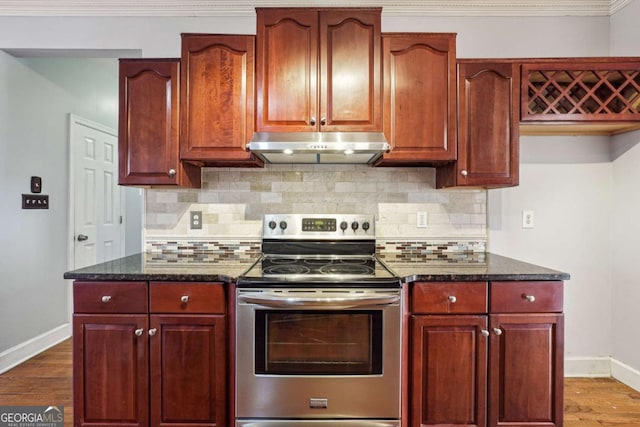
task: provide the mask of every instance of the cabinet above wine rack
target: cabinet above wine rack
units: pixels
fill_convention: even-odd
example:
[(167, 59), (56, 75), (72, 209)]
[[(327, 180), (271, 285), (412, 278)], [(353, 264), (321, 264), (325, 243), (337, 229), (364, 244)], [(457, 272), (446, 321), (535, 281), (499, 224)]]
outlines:
[(522, 63), (521, 94), (521, 123), (525, 125), (538, 123), (583, 124), (607, 132), (614, 132), (637, 127), (640, 120), (640, 58), (578, 58), (574, 59), (545, 59)]

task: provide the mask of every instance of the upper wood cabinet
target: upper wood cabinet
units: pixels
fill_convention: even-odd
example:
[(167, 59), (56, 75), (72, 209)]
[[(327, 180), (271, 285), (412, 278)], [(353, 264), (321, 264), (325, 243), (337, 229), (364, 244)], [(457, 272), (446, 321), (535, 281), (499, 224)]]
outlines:
[(263, 164), (245, 148), (253, 133), (254, 127), (254, 53), (255, 37), (247, 35), (182, 34), (182, 67), (181, 84), (182, 90), (181, 105), (182, 109), (181, 126), (180, 155), (181, 159), (211, 166), (259, 166)]
[[(606, 58), (551, 58), (528, 60), (522, 60), (522, 122), (527, 133), (560, 133), (581, 131), (588, 132), (612, 133), (638, 128), (640, 119), (640, 58), (626, 57), (627, 58), (605, 57)], [(539, 124), (554, 124), (542, 128)]]
[(192, 187), (200, 187), (200, 167), (181, 163), (179, 157), (179, 81), (180, 63), (179, 59), (121, 59), (119, 66), (119, 185), (174, 185)]
[(380, 131), (382, 127), (380, 42), (381, 20), (381, 8), (333, 8), (329, 9), (289, 8), (257, 8), (257, 29), (256, 130), (270, 132), (333, 131)]
[(447, 33), (434, 34), (428, 33), (396, 33), (383, 35), (384, 93), (384, 133), (392, 148), (389, 153), (385, 153), (379, 164), (384, 166), (403, 165), (426, 165), (456, 159), (456, 129), (455, 76), (456, 54), (455, 43), (456, 35)]
[(520, 69), (518, 64), (512, 61), (485, 62), (485, 60), (459, 60), (458, 65), (458, 158), (456, 162), (436, 169), (436, 187), (465, 186), (503, 187), (519, 185), (519, 89)]

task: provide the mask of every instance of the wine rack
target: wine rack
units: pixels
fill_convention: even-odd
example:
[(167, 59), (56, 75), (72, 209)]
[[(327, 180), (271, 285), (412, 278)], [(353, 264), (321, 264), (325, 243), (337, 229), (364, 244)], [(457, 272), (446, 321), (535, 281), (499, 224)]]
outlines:
[(612, 61), (612, 57), (607, 61), (590, 59), (583, 62), (570, 61), (562, 62), (545, 62), (523, 63), (521, 86), (522, 92), (521, 121), (599, 122), (603, 121), (640, 121), (640, 60)]

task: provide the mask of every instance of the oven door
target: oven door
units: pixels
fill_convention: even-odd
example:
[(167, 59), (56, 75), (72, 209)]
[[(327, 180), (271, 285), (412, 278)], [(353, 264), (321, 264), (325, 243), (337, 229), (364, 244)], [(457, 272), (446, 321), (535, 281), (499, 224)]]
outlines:
[(385, 420), (400, 419), (400, 289), (283, 289), (237, 289), (236, 385), (237, 389), (236, 410), (238, 419), (264, 419), (317, 418)]

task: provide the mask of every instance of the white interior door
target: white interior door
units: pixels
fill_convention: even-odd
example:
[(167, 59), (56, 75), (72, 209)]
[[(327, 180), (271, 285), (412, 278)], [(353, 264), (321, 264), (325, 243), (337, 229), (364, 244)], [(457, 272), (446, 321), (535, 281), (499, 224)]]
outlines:
[(71, 178), (72, 192), (74, 269), (81, 268), (86, 266), (111, 260), (122, 256), (124, 248), (122, 234), (121, 195), (118, 179), (117, 133), (113, 130), (71, 114), (70, 125), (72, 174)]

